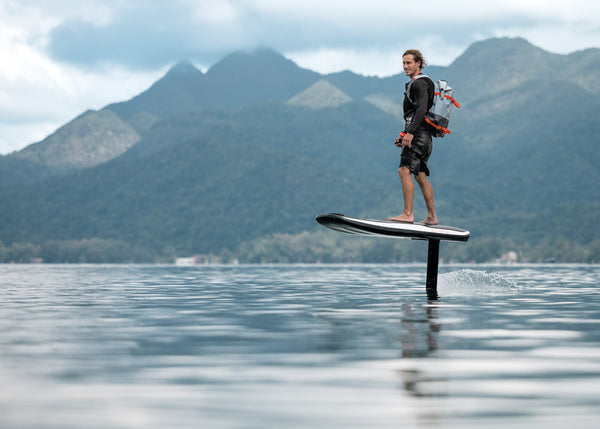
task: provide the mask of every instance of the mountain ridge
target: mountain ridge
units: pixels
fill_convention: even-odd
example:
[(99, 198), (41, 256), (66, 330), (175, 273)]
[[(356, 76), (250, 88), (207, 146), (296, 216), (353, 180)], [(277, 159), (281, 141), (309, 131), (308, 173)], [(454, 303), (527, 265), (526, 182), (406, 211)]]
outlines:
[[(351, 98), (370, 100), (385, 112), (397, 115), (402, 98), (403, 87), (406, 80), (402, 73), (384, 78), (363, 76), (349, 71), (345, 71), (323, 75), (301, 68), (272, 49), (263, 47), (252, 51), (238, 51), (226, 56), (204, 74), (188, 61), (177, 62), (165, 75), (143, 92), (127, 101), (109, 104), (104, 108), (115, 112), (141, 135), (148, 132), (156, 121), (167, 116), (217, 108), (228, 108), (260, 102), (285, 102), (298, 95), (320, 80), (324, 80)], [(512, 89), (520, 82), (540, 78), (539, 74), (528, 66), (518, 67), (513, 63), (538, 60), (542, 57), (543, 70), (546, 78), (564, 79), (573, 75), (580, 86), (593, 93), (600, 91), (600, 80), (594, 73), (600, 65), (599, 49), (592, 48), (565, 55), (549, 53), (521, 38), (498, 38), (474, 43), (447, 67), (429, 66), (423, 71), (435, 79), (446, 78), (457, 91), (463, 104), (471, 101), (472, 94), (480, 94), (478, 87), (485, 86), (499, 93)], [(584, 74), (572, 73), (572, 67), (568, 67), (568, 58), (580, 57), (584, 62)], [(279, 97), (267, 93), (265, 87), (273, 86), (273, 82), (278, 82)], [(259, 73), (270, 68), (278, 70), (266, 78)], [(282, 89), (286, 80), (295, 81), (293, 88)], [(512, 62), (508, 67), (502, 57), (510, 57)], [(238, 95), (227, 98), (225, 90)], [(471, 77), (467, 80), (458, 77), (466, 74)], [(237, 82), (237, 87), (231, 86), (231, 81)], [(38, 156), (38, 160), (43, 164), (43, 156)], [(557, 67), (564, 71), (553, 72)], [(30, 152), (32, 148), (28, 147), (24, 152)], [(68, 127), (73, 121), (60, 128)]]
[[(401, 74), (385, 78), (362, 77), (349, 71), (324, 75), (302, 69), (271, 50), (232, 56), (213, 70), (195, 73), (192, 63), (179, 63), (146, 91), (126, 102), (108, 105), (99, 112), (113, 112), (141, 138), (120, 155), (101, 163), (69, 171), (43, 170), (43, 162), (12, 155), (0, 158), (0, 240), (6, 244), (94, 238), (120, 240), (160, 255), (222, 252), (236, 252), (242, 245), (276, 234), (315, 232), (314, 215), (328, 211), (383, 218), (396, 213), (402, 204), (397, 171), (399, 151), (392, 143), (403, 126), (398, 116), (406, 77)], [(594, 203), (600, 201), (600, 190), (592, 185), (600, 180), (595, 122), (600, 103), (588, 86), (599, 74), (592, 66), (600, 59), (599, 49), (565, 55), (549, 54), (538, 64), (553, 70), (530, 70), (514, 73), (519, 58), (533, 58), (541, 52), (524, 40), (494, 39), (473, 46), (447, 68), (430, 66), (424, 71), (434, 78), (446, 77), (456, 90), (461, 109), (453, 113), (450, 136), (435, 140), (431, 168), (439, 215), (444, 223), (470, 228), (475, 243), (487, 237), (502, 237), (528, 249), (543, 240), (569, 236), (585, 245), (600, 239), (599, 233), (584, 226), (599, 220)], [(321, 108), (285, 103), (323, 80), (327, 103), (342, 92), (345, 102)], [(262, 54), (271, 73), (240, 81), (239, 61), (251, 58), (257, 71)], [(581, 221), (560, 222), (559, 214), (576, 214), (579, 206)], [(547, 230), (533, 221), (538, 213), (544, 213)], [(579, 62), (583, 73), (566, 76)], [(232, 85), (217, 70), (230, 70)], [(309, 94), (308, 101), (319, 100), (318, 92)], [(286, 83), (284, 70), (292, 70), (292, 77)], [(417, 193), (416, 210), (423, 209)], [(252, 87), (242, 94), (237, 93), (243, 86)], [(220, 94), (227, 102), (212, 98)], [(232, 219), (224, 228), (222, 219)], [(500, 79), (512, 75), (516, 81)], [(565, 163), (572, 169), (564, 173)]]

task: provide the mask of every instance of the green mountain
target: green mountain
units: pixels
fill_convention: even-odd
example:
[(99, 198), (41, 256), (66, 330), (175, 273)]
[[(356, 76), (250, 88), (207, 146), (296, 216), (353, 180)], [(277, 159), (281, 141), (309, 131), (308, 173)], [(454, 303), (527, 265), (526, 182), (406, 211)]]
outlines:
[[(254, 52), (234, 52), (203, 74), (189, 63), (179, 63), (144, 93), (96, 112), (88, 111), (43, 141), (0, 159), (0, 256), (28, 243), (47, 260), (74, 260), (74, 256), (48, 256), (49, 249), (99, 239), (113, 252), (115, 245), (129, 248), (141, 260), (192, 254), (227, 254), (247, 260), (266, 260), (260, 254), (281, 254), (304, 247), (304, 256), (288, 255), (285, 260), (340, 260), (330, 256), (351, 241), (336, 238), (333, 247), (323, 248), (333, 235), (314, 223), (314, 215), (327, 211), (382, 218), (399, 212), (402, 198), (397, 172), (400, 151), (392, 143), (403, 125), (399, 118), (406, 77), (401, 74), (387, 78), (367, 77), (348, 72), (323, 75), (301, 68), (270, 49), (260, 49)], [(521, 39), (504, 38), (475, 43), (448, 67), (429, 67), (424, 71), (434, 78), (448, 78), (462, 107), (453, 114), (450, 136), (436, 140), (431, 165), (438, 215), (443, 223), (469, 228), (473, 237), (461, 258), (481, 260), (496, 257), (509, 246), (546, 260), (554, 249), (571, 252), (571, 260), (598, 260), (599, 244), (600, 182), (598, 141), (594, 127), (598, 110), (599, 48), (563, 55), (550, 54)], [(390, 260), (395, 245), (373, 241), (371, 247), (357, 250), (354, 260)], [(542, 244), (553, 250), (540, 253)], [(423, 211), (417, 191), (417, 209)]]
[(86, 168), (107, 162), (122, 154), (140, 140), (140, 136), (133, 127), (124, 121), (113, 111), (105, 109), (98, 111), (87, 111), (39, 143), (31, 145), (16, 154), (14, 158), (30, 159), (53, 169), (64, 170)]
[(304, 91), (296, 95), (286, 102), (293, 105), (306, 106), (313, 109), (320, 109), (330, 107), (335, 108), (352, 101), (352, 99), (342, 91), (329, 83), (325, 80), (320, 80)]

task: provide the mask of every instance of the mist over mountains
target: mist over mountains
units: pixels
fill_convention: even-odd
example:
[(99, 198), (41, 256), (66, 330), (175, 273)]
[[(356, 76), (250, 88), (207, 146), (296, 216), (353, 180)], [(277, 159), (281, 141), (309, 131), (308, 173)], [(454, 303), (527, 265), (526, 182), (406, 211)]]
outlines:
[[(188, 62), (179, 63), (146, 91), (127, 101), (111, 104), (100, 110), (85, 112), (40, 142), (0, 159), (0, 241), (5, 249), (24, 243), (34, 246), (96, 239), (144, 251), (142, 259), (225, 252), (238, 258), (241, 251), (270, 240), (270, 246), (308, 233), (311, 238), (306, 253), (332, 236), (314, 222), (314, 215), (330, 211), (381, 219), (400, 212), (403, 200), (397, 173), (400, 151), (392, 142), (402, 129), (401, 106), (406, 76), (367, 77), (348, 72), (324, 75), (302, 68), (269, 48), (254, 51), (234, 52), (203, 73)], [(448, 67), (428, 67), (423, 71), (435, 79), (448, 79), (462, 107), (453, 113), (450, 136), (435, 141), (430, 165), (440, 223), (464, 227), (472, 232), (471, 248), (478, 249), (486, 243), (495, 243), (493, 252), (507, 252), (507, 244), (523, 252), (544, 243), (552, 249), (567, 243), (587, 249), (587, 261), (600, 249), (598, 223), (600, 215), (600, 154), (595, 124), (600, 105), (600, 49), (589, 49), (562, 56), (546, 52), (521, 39), (501, 38), (475, 43)]]

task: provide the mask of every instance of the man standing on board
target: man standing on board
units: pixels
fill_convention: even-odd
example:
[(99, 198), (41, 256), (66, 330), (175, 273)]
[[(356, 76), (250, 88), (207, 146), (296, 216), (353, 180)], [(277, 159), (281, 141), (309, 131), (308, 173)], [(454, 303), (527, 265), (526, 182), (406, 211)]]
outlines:
[[(427, 225), (438, 225), (438, 220), (435, 213), (433, 189), (427, 177), (429, 173), (427, 163), (432, 151), (432, 136), (428, 125), (425, 120), (425, 115), (433, 104), (434, 90), (434, 82), (427, 77), (415, 78), (420, 74), (426, 63), (420, 51), (411, 49), (406, 51), (403, 55), (403, 68), (406, 75), (413, 79), (409, 94), (405, 93), (403, 103), (404, 117), (406, 125), (405, 130), (395, 141), (396, 146), (401, 147), (402, 151), (399, 172), (402, 188), (404, 203), (403, 213), (387, 220), (410, 223), (414, 222), (413, 206), (414, 196), (414, 184), (411, 174), (415, 177), (423, 195), (427, 209), (427, 217), (422, 222)], [(405, 86), (409, 88), (409, 82)]]

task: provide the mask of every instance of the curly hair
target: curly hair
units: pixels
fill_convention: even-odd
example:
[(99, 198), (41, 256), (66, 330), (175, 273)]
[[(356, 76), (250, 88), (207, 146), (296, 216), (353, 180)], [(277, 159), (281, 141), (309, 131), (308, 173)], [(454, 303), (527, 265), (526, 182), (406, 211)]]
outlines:
[(407, 55), (412, 55), (414, 59), (414, 61), (418, 63), (420, 62), (421, 63), (421, 67), (420, 68), (422, 69), (426, 67), (427, 63), (425, 59), (420, 51), (415, 49), (410, 49), (406, 51), (405, 51), (403, 55), (403, 57)]

